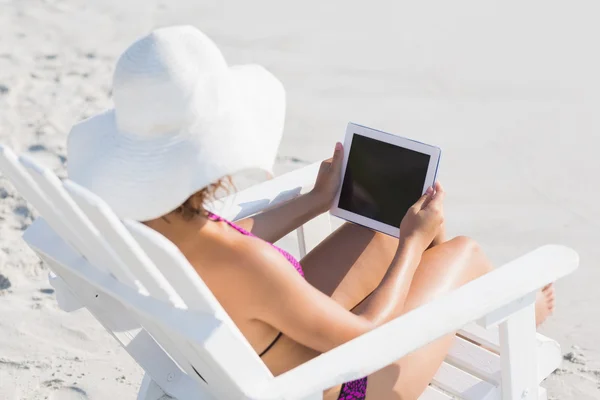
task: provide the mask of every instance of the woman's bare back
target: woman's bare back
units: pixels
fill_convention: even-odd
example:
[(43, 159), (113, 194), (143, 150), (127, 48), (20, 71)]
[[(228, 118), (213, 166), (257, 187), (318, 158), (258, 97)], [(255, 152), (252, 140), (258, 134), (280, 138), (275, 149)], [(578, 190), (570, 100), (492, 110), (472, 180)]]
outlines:
[[(277, 258), (277, 250), (267, 243), (256, 237), (244, 235), (224, 222), (205, 219), (196, 223), (169, 218), (168, 220), (155, 220), (148, 224), (153, 228), (175, 243), (199, 274), (236, 325), (257, 353), (262, 354), (262, 359), (274, 375), (278, 375), (317, 356), (318, 352), (291, 339), (272, 326), (260, 320), (253, 312), (252, 303), (247, 300), (253, 296), (253, 289), (260, 286), (254, 282), (260, 276), (249, 272), (248, 254), (239, 250), (250, 248), (274, 253)], [(289, 263), (288, 268), (295, 270)], [(274, 297), (273, 302), (278, 302)]]

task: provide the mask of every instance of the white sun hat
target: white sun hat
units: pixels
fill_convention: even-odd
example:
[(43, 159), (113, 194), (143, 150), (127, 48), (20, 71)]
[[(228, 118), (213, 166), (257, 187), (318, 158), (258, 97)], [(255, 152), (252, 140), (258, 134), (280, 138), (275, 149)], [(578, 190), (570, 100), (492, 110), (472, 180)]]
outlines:
[(113, 79), (114, 108), (76, 124), (71, 130), (68, 140), (68, 175), (70, 179), (94, 192), (108, 203), (119, 217), (143, 221), (160, 217), (175, 209), (194, 193), (223, 177), (246, 170), (257, 169), (271, 172), (283, 130), (285, 107), (285, 94), (282, 84), (270, 73), (259, 65), (228, 66), (214, 42), (196, 28), (189, 26), (159, 28), (131, 45), (118, 60)]

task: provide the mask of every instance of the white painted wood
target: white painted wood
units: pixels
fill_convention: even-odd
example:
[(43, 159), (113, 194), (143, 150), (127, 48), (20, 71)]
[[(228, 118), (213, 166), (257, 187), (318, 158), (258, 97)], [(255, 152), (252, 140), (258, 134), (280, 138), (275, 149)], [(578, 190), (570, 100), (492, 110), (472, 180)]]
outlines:
[(137, 400), (165, 400), (166, 393), (156, 384), (148, 374), (144, 374), (144, 376), (138, 393)]
[(538, 383), (541, 382), (552, 374), (555, 370), (561, 366), (563, 358), (560, 346), (558, 342), (537, 333), (537, 373)]
[[(186, 305), (177, 293), (146, 254), (104, 202), (84, 189), (71, 182), (65, 182), (65, 186), (82, 210), (95, 225), (116, 254), (130, 267), (134, 276), (139, 279), (154, 298), (166, 301), (176, 307), (185, 309)], [(220, 368), (215, 368), (215, 362), (209, 357), (202, 357), (202, 353), (196, 344), (192, 343), (188, 340), (179, 340), (171, 336), (169, 332), (173, 327), (161, 320), (151, 313), (140, 312), (139, 305), (132, 305), (132, 298), (128, 298), (124, 303), (129, 308), (134, 307), (136, 317), (143, 325), (178, 364), (184, 370), (195, 379), (199, 379), (202, 386), (210, 382), (209, 388), (217, 397), (227, 399), (230, 395), (222, 392), (224, 387), (229, 387), (226, 391), (230, 393), (236, 393), (240, 390), (228, 374)], [(239, 341), (230, 341), (228, 348), (234, 348)], [(176, 264), (168, 264), (164, 267), (176, 269), (180, 267)], [(217, 339), (213, 339), (214, 343), (221, 341), (226, 331)]]
[(305, 257), (308, 252), (306, 242), (306, 238), (304, 228), (304, 226), (301, 226), (296, 229), (298, 245), (299, 251), (300, 259), (304, 257)]
[(491, 351), (499, 355), (500, 348), (498, 327), (497, 326), (486, 329), (476, 323), (470, 323), (458, 331), (458, 335), (465, 337), (465, 338), (477, 343)]
[(498, 385), (501, 380), (501, 367), (500, 356), (478, 345), (457, 336), (446, 358), (447, 362), (475, 376), (493, 384)]
[(61, 235), (70, 245), (83, 253), (86, 251), (86, 244), (78, 237), (72, 237), (70, 233), (70, 229), (67, 225), (65, 219), (58, 208), (53, 205), (41, 191), (33, 179), (20, 163), (17, 156), (6, 146), (0, 145), (0, 168), (23, 197), (37, 209), (40, 214), (42, 214), (55, 231)]
[[(75, 203), (64, 190), (60, 181), (52, 172), (29, 159), (21, 157), (20, 161), (44, 195), (48, 196), (52, 203), (53, 208), (63, 211), (62, 217), (67, 226), (66, 235), (74, 240), (82, 239), (86, 246), (81, 246), (82, 253), (96, 265), (102, 267), (107, 267), (114, 276), (122, 282), (138, 289), (143, 289), (132, 276), (125, 265), (121, 262), (123, 253), (121, 253), (122, 248), (108, 248), (103, 238), (114, 238), (121, 233), (117, 230), (104, 232), (102, 237)], [(188, 350), (186, 344), (173, 342), (151, 319), (143, 315), (134, 315), (143, 324), (179, 364), (189, 373), (193, 371), (187, 359)], [(153, 290), (153, 295), (160, 298), (162, 296), (166, 297), (173, 301), (177, 301), (178, 297), (172, 289), (173, 298), (168, 296), (168, 287), (163, 284), (164, 280), (161, 276), (152, 276), (151, 270), (149, 274), (138, 274), (143, 282)], [(85, 197), (81, 202), (88, 209), (96, 210), (90, 206)], [(119, 238), (116, 242), (123, 243), (125, 239)], [(120, 258), (110, 250), (115, 250)], [(132, 253), (124, 251), (127, 256)], [(161, 291), (164, 287), (166, 292)]]
[(511, 399), (534, 400), (539, 399), (537, 373), (537, 355), (535, 317), (535, 306), (532, 302), (528, 307), (523, 308), (501, 324), (499, 329), (500, 335), (502, 370), (502, 399), (507, 400)]
[(178, 294), (187, 308), (216, 315), (223, 316), (224, 312), (217, 300), (198, 274), (175, 245), (159, 233), (138, 222), (128, 220), (123, 222), (129, 232), (165, 279)]
[(191, 309), (209, 313), (218, 318), (222, 324), (219, 335), (212, 337), (209, 343), (206, 343), (203, 349), (196, 349), (208, 354), (206, 362), (211, 371), (221, 371), (223, 384), (231, 385), (232, 381), (237, 383), (242, 387), (272, 380), (273, 376), (239, 330), (220, 305), (209, 289), (176, 246), (158, 233), (140, 223), (126, 220), (125, 224), (138, 242), (156, 264), (172, 286), (174, 287)]
[[(67, 223), (69, 220), (68, 216), (58, 214), (57, 210), (61, 209), (64, 211), (66, 207), (61, 207), (51, 202), (46, 202), (45, 193), (41, 192), (36, 185), (39, 184), (43, 185), (46, 190), (52, 190), (56, 188), (52, 181), (48, 182), (44, 179), (48, 176), (56, 178), (53, 174), (49, 174), (41, 168), (37, 168), (33, 163), (25, 163), (33, 173), (29, 176), (16, 161), (16, 156), (13, 156), (11, 161), (9, 153), (8, 157), (3, 157), (4, 159), (8, 158), (13, 169), (18, 175), (17, 180), (21, 185), (21, 191), (30, 194), (29, 199), (33, 201), (38, 208), (50, 218), (54, 220), (54, 224), (63, 236), (74, 241), (81, 237), (73, 233), (72, 227)], [(79, 240), (76, 246), (85, 254), (86, 254), (92, 259), (96, 258), (90, 250), (89, 242), (86, 242), (83, 246)], [(66, 294), (62, 291), (58, 293), (59, 298)], [(7, 154), (3, 151), (3, 155)]]
[(50, 272), (48, 276), (49, 283), (54, 289), (54, 293), (58, 304), (61, 309), (66, 312), (70, 312), (78, 310), (84, 307), (82, 303), (78, 300), (66, 283), (62, 279), (52, 272)]
[(498, 387), (448, 363), (444, 362), (433, 379), (432, 385), (436, 386), (444, 391), (464, 400), (500, 400), (500, 391)]
[[(562, 357), (560, 346), (556, 341), (538, 333), (536, 334), (538, 367), (538, 383), (545, 379), (561, 365)], [(498, 327), (486, 329), (474, 323), (472, 323), (460, 330), (459, 334), (470, 340), (480, 344), (484, 347), (498, 354), (500, 353), (500, 345)]]
[(118, 301), (108, 296), (101, 295), (95, 288), (65, 265), (75, 265), (86, 262), (51, 229), (43, 218), (38, 218), (27, 230), (24, 235), (25, 241), (69, 287), (77, 298), (136, 361), (168, 394), (180, 400), (190, 400), (196, 398), (190, 394), (203, 392), (199, 385), (181, 370), (147, 332), (140, 325), (133, 314)]
[(122, 282), (140, 289), (138, 282), (132, 277), (127, 268), (121, 261), (107, 246), (100, 234), (62, 187), (62, 182), (48, 169), (38, 164), (28, 157), (20, 156), (19, 160), (43, 193), (49, 198), (54, 208), (60, 210), (68, 228), (68, 237), (74, 241), (81, 240), (84, 244), (82, 254), (95, 265), (102, 269), (108, 268), (113, 275)]
[[(179, 351), (178, 347), (186, 348), (186, 344), (175, 344), (166, 336), (161, 331), (156, 329), (153, 322), (148, 316), (136, 315), (135, 317), (142, 322), (146, 328), (150, 329), (153, 335), (160, 340), (162, 346), (168, 350), (171, 356), (175, 357), (179, 364), (185, 368), (190, 372), (189, 368), (186, 368), (186, 359), (180, 355), (188, 353), (187, 354), (190, 358), (194, 358), (194, 352), (189, 352)], [(51, 179), (56, 177), (53, 174), (49, 173), (42, 168), (37, 169), (35, 163), (29, 163), (28, 165), (33, 172), (38, 173), (40, 179), (37, 181), (46, 186), (44, 188), (48, 191), (55, 190), (56, 197), (61, 200), (60, 186), (57, 185), (56, 182), (52, 182)], [(70, 213), (71, 220), (77, 221), (77, 217), (82, 219), (80, 215)], [(63, 209), (70, 207), (77, 207), (73, 204), (68, 204), (68, 202), (62, 203)], [(104, 264), (103, 260), (93, 257), (89, 257), (97, 261), (100, 265)], [(95, 238), (88, 238), (89, 240), (85, 242), (89, 247), (89, 242), (94, 241)], [(203, 363), (201, 359), (196, 359), (196, 365)], [(121, 281), (125, 280), (122, 275), (116, 274), (120, 279)], [(46, 179), (48, 175), (50, 182), (49, 185)], [(179, 353), (180, 356), (176, 357), (174, 353)], [(83, 223), (79, 225), (86, 228)], [(154, 296), (160, 297), (155, 292)], [(59, 209), (62, 207), (53, 207)], [(66, 221), (70, 221), (68, 217)], [(89, 250), (87, 250), (87, 251), (89, 255)]]
[(501, 323), (506, 320), (510, 316), (535, 301), (538, 290), (532, 292), (488, 314), (476, 322), (481, 326), (488, 329)]
[(330, 215), (327, 211), (326, 213), (321, 214), (309, 221), (302, 227), (304, 235), (304, 243), (306, 254), (316, 247), (321, 242), (332, 232), (332, 228), (330, 219)]
[(209, 210), (231, 221), (236, 221), (286, 202), (312, 189), (321, 163), (317, 162), (305, 167), (300, 168), (231, 195), (212, 203), (208, 207)]
[[(205, 383), (197, 377), (188, 360), (192, 361), (197, 370), (201, 371), (204, 377), (209, 377), (212, 373), (207, 373), (205, 363), (197, 356), (196, 347), (189, 346), (190, 342), (197, 343), (202, 346), (206, 345), (220, 333), (219, 328), (220, 322), (210, 315), (202, 314), (189, 310), (178, 309), (169, 304), (152, 297), (144, 295), (114, 279), (90, 265), (86, 260), (81, 257), (73, 259), (73, 255), (64, 251), (56, 252), (54, 248), (44, 249), (50, 253), (41, 255), (56, 273), (64, 277), (71, 274), (87, 282), (86, 286), (92, 286), (94, 291), (106, 300), (112, 298), (119, 304), (126, 305), (127, 311), (133, 312), (132, 324), (139, 320), (165, 350), (189, 376), (198, 382), (200, 388), (207, 387)], [(222, 386), (233, 394), (240, 393), (232, 382), (228, 382), (230, 386)], [(227, 399), (232, 396), (224, 395), (214, 397)], [(220, 388), (216, 387), (210, 391), (219, 392)], [(112, 331), (118, 331), (117, 327), (112, 327)], [(182, 350), (188, 351), (187, 355)], [(166, 387), (160, 386), (166, 391)], [(153, 375), (155, 381), (159, 382)]]
[(179, 307), (184, 307), (184, 303), (179, 296), (163, 277), (148, 257), (142, 250), (109, 207), (99, 197), (67, 179), (63, 184), (66, 190), (116, 254), (123, 263), (129, 268), (130, 274), (136, 277), (148, 293), (155, 297), (169, 302)]
[[(478, 319), (492, 311), (574, 271), (578, 264), (578, 255), (572, 250), (563, 246), (549, 245), (537, 249), (473, 281), (446, 295), (318, 357), (276, 378), (272, 397), (265, 398), (276, 398), (296, 386), (295, 382), (303, 382), (299, 395), (334, 386), (348, 380), (356, 379), (369, 374), (444, 335), (456, 331), (470, 322)], [(403, 340), (397, 341), (400, 336)]]
[(430, 386), (428, 386), (425, 391), (419, 398), (419, 400), (447, 400), (452, 399), (452, 397), (444, 393), (438, 389), (434, 387)]

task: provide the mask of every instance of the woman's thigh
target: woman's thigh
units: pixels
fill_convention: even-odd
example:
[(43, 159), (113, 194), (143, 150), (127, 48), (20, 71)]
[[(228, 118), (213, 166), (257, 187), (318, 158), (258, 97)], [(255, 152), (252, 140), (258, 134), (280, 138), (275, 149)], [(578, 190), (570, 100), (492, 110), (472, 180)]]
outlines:
[[(407, 312), (424, 304), (490, 271), (492, 266), (476, 243), (466, 237), (458, 237), (426, 251), (413, 279), (403, 312)], [(446, 355), (454, 339), (454, 332), (417, 350), (391, 365), (370, 376), (368, 380), (367, 399), (400, 399), (404, 400), (417, 399), (431, 381)]]
[(394, 238), (351, 223), (345, 223), (324, 240), (301, 260), (301, 264), (308, 282), (324, 293), (331, 297), (349, 310), (353, 308), (366, 298), (377, 286), (381, 281), (391, 262), (397, 248), (398, 240)]
[[(330, 296), (348, 309), (356, 308), (354, 312), (360, 312), (361, 306), (355, 307), (360, 303), (377, 287), (387, 270), (397, 248), (397, 239), (378, 233), (357, 225), (346, 223), (328, 237), (301, 261), (307, 280), (321, 291)], [(427, 250), (424, 254), (411, 284), (404, 311), (406, 312), (432, 300), (490, 271), (492, 267), (478, 246), (471, 239), (459, 237)], [(418, 397), (429, 383), (446, 355), (454, 335), (449, 335), (416, 351), (369, 377), (368, 386), (368, 399), (409, 399)], [(326, 398), (336, 398), (336, 389), (326, 392)]]

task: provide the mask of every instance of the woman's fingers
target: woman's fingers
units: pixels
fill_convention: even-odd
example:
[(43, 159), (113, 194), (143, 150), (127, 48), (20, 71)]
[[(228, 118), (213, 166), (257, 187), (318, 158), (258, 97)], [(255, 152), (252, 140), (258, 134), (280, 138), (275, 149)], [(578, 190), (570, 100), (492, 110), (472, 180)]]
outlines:
[(435, 192), (435, 196), (433, 197), (441, 197), (441, 201), (443, 201), (445, 197), (445, 191), (442, 185), (439, 181), (436, 181), (434, 186)]
[(431, 197), (431, 199), (427, 205), (428, 206), (437, 207), (441, 207), (443, 206), (443, 202), (445, 198), (445, 191), (442, 186), (440, 182), (436, 182), (434, 186), (434, 190), (435, 192)]
[(332, 167), (336, 169), (337, 170), (341, 171), (342, 166), (343, 154), (343, 147), (341, 143), (337, 142), (335, 146), (334, 154), (332, 160)]
[(426, 208), (431, 200), (434, 194), (434, 189), (431, 185), (430, 187), (428, 187), (425, 193), (427, 196), (426, 200), (425, 201), (422, 205), (421, 208)]
[(424, 205), (428, 200), (431, 196), (427, 191), (426, 193), (421, 196), (413, 206), (412, 206), (414, 210), (418, 211), (422, 209), (424, 206)]
[(333, 160), (333, 158), (328, 158), (330, 159), (323, 160), (321, 163), (320, 167), (319, 174), (324, 173), (330, 170), (332, 166)]

